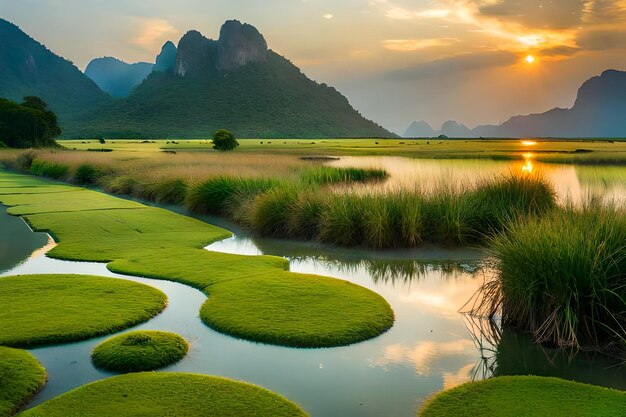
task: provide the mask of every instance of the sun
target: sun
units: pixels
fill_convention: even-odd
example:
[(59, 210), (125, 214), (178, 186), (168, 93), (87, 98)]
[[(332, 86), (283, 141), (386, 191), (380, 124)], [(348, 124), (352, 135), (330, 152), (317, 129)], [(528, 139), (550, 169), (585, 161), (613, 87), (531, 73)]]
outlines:
[(525, 61), (529, 64), (533, 64), (535, 61), (535, 57), (532, 55), (530, 54), (526, 56)]

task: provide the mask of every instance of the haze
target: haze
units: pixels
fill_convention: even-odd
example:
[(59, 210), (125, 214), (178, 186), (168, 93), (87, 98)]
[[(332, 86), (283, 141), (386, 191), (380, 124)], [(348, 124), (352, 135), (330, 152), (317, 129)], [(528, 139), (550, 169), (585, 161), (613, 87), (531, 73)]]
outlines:
[(152, 61), (166, 39), (176, 42), (187, 30), (196, 29), (210, 37), (216, 37), (220, 26), (225, 20), (234, 18), (254, 24), (265, 36), (271, 48), (289, 58), (310, 77), (337, 87), (363, 115), (400, 134), (411, 121), (424, 119), (437, 128), (444, 120), (455, 119), (471, 127), (480, 124), (497, 124), (513, 115), (544, 111), (554, 107), (568, 107), (573, 104), (577, 87), (586, 79), (608, 68), (625, 69), (626, 29), (626, 1), (592, 0), (516, 1), (500, 0), (349, 0), (340, 2), (327, 0), (221, 1), (184, 0), (175, 2), (144, 0), (140, 2), (76, 0), (0, 0), (0, 15), (16, 24), (59, 55), (71, 60), (82, 70), (93, 57), (114, 56), (129, 62)]

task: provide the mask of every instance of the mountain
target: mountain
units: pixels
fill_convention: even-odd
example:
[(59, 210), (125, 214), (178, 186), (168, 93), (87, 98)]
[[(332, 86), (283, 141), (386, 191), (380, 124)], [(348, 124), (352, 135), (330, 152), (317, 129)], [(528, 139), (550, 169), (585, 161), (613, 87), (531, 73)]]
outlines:
[(402, 137), (413, 138), (427, 138), (434, 137), (439, 135), (439, 133), (434, 131), (432, 127), (425, 121), (421, 120), (422, 121), (415, 121), (411, 123), (404, 133)]
[(448, 120), (442, 124), (441, 133), (442, 134), (448, 137), (453, 138), (467, 137), (467, 136), (471, 135), (471, 131), (468, 127), (453, 120)]
[(197, 31), (189, 31), (179, 40), (173, 71), (154, 71), (123, 100), (101, 112), (72, 135), (118, 137), (173, 137), (196, 138), (207, 137), (220, 128), (229, 128), (239, 137), (280, 138), (374, 137), (394, 137), (391, 133), (380, 126), (362, 117), (336, 89), (309, 79), (291, 62), (269, 49), (263, 36), (253, 26), (233, 20), (223, 24), (217, 41), (207, 38)]
[(588, 80), (579, 88), (574, 105), (570, 109), (555, 108), (544, 113), (513, 117), (498, 127), (497, 131), (503, 136), (510, 137), (626, 137), (626, 71), (608, 70), (599, 75)]
[(132, 89), (138, 85), (152, 72), (154, 64), (142, 62), (130, 64), (112, 57), (104, 57), (92, 60), (86, 68), (85, 75), (95, 82), (102, 90), (115, 97), (127, 97), (130, 93)]
[(176, 62), (177, 48), (171, 41), (167, 41), (163, 46), (160, 53), (156, 58), (156, 61), (153, 70), (157, 72), (164, 72), (169, 73), (173, 71), (175, 67)]
[[(574, 105), (570, 108), (555, 108), (542, 113), (512, 117), (500, 125), (487, 125), (479, 126), (471, 130), (455, 122), (446, 122), (442, 128), (442, 133), (450, 137), (489, 137), (512, 138), (536, 137), (585, 138), (626, 138), (626, 71), (620, 71), (611, 69), (605, 71), (599, 76), (593, 77), (582, 84), (578, 91)], [(407, 129), (406, 137), (420, 137), (411, 135)]]
[(20, 103), (25, 96), (40, 96), (57, 115), (62, 127), (70, 130), (76, 127), (77, 120), (86, 120), (101, 106), (110, 103), (110, 97), (68, 60), (58, 56), (30, 37), (15, 25), (0, 18), (0, 88), (0, 96)]
[(309, 79), (291, 62), (269, 49), (264, 37), (252, 26), (232, 19), (223, 25), (217, 40), (208, 39), (195, 30), (184, 35), (177, 47), (170, 42), (164, 45), (150, 74), (136, 86), (138, 79), (143, 78), (150, 64), (127, 64), (114, 58), (103, 58), (92, 61), (87, 72), (105, 90), (112, 95), (107, 94), (70, 62), (55, 55), (10, 23), (2, 20), (0, 24), (0, 96), (20, 100), (23, 95), (41, 96), (58, 115), (65, 137), (156, 137), (205, 138), (221, 128), (231, 129), (238, 137), (323, 138), (332, 137), (395, 137), (392, 133), (361, 116), (336, 89)]

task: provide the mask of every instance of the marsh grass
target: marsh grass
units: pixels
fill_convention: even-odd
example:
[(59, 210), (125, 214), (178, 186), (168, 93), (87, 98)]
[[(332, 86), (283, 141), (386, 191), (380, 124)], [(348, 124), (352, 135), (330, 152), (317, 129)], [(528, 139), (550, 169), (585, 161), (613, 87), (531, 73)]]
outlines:
[(487, 316), (502, 315), (503, 324), (532, 333), (536, 341), (571, 349), (594, 349), (626, 358), (626, 215), (620, 207), (607, 207), (595, 201), (581, 208), (568, 207), (552, 211), (545, 216), (521, 219), (508, 225), (505, 232), (491, 240), (495, 261), (496, 278), (486, 284), (482, 291), (483, 300), (476, 310)]
[(242, 222), (258, 234), (275, 237), (302, 239), (314, 239), (327, 243), (346, 247), (358, 246), (377, 248), (417, 247), (426, 242), (451, 245), (480, 244), (499, 232), (511, 221), (517, 218), (539, 215), (555, 208), (555, 196), (550, 186), (541, 177), (527, 176), (504, 176), (465, 192), (451, 188), (444, 188), (435, 193), (394, 191), (381, 194), (369, 193), (338, 193), (322, 188), (302, 192), (298, 185), (282, 184), (257, 195), (245, 206), (247, 214)]

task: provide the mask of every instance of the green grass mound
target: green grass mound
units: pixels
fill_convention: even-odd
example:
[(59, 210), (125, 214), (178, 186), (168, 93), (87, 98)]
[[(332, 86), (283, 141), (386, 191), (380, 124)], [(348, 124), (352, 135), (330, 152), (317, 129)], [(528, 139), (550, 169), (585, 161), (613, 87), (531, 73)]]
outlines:
[(0, 345), (19, 347), (29, 347), (78, 341), (114, 332), (146, 321), (161, 311), (165, 306), (167, 300), (165, 294), (149, 286), (119, 279), (79, 275), (25, 275), (0, 278)]
[(110, 338), (96, 347), (92, 353), (92, 361), (96, 367), (115, 372), (138, 372), (155, 370), (174, 363), (184, 358), (188, 350), (188, 344), (186, 340), (177, 334), (157, 331), (135, 331)]
[[(34, 229), (51, 231), (58, 243), (47, 256), (68, 260), (108, 262), (108, 268), (114, 272), (179, 282), (203, 290), (209, 297), (202, 310), (201, 317), (206, 324), (221, 332), (255, 341), (298, 347), (327, 347), (351, 344), (375, 337), (389, 329), (394, 321), (393, 311), (385, 299), (375, 292), (339, 279), (288, 272), (288, 260), (271, 256), (246, 256), (211, 252), (201, 249), (210, 243), (232, 236), (228, 231), (163, 209), (148, 207), (93, 191), (56, 185), (44, 181), (36, 182), (30, 177), (0, 173), (0, 184), (5, 176), (5, 186), (13, 187), (11, 193), (4, 193), (0, 186), (0, 202), (10, 206), (9, 213), (22, 216)], [(28, 187), (39, 186), (39, 193), (15, 194), (13, 189), (19, 186), (21, 177)], [(67, 192), (56, 192), (60, 186)]]
[(244, 417), (295, 417), (307, 415), (300, 407), (279, 395), (260, 387), (223, 378), (189, 374), (159, 372), (130, 374), (115, 377), (92, 383), (76, 389), (46, 402), (21, 414), (24, 417), (62, 417), (73, 416), (90, 417), (113, 416), (140, 416), (145, 417), (156, 416), (215, 417), (231, 416)]
[(13, 414), (24, 404), (44, 385), (46, 378), (46, 372), (33, 355), (25, 351), (4, 347), (0, 347), (0, 417), (7, 417)]
[(468, 383), (441, 393), (430, 400), (418, 415), (422, 417), (477, 417), (513, 417), (517, 416), (534, 417), (557, 416), (580, 417), (590, 416), (599, 417), (609, 417), (624, 416), (626, 411), (626, 393), (605, 388), (552, 378), (529, 376), (516, 376), (514, 377), (500, 377), (478, 382)]

